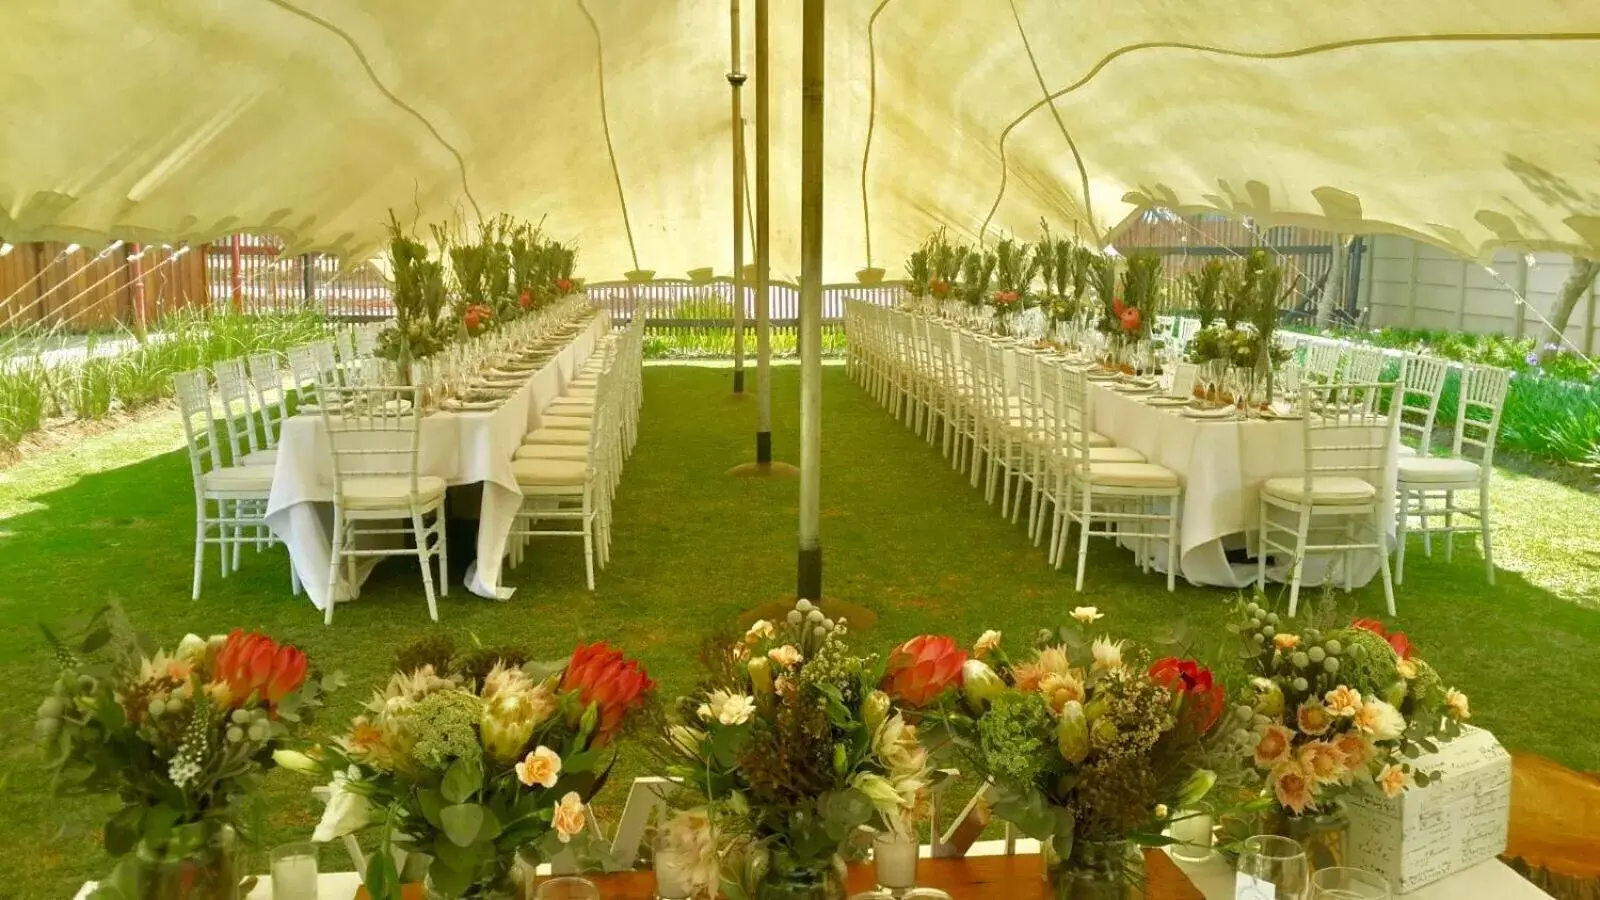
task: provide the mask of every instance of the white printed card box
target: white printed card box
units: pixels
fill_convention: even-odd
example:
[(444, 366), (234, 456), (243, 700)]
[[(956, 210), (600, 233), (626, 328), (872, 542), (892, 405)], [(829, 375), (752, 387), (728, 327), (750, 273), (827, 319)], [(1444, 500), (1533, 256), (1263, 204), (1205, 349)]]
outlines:
[(1511, 781), (1511, 758), (1489, 731), (1467, 726), (1460, 737), (1441, 746), (1437, 754), (1426, 754), (1412, 761), (1413, 768), (1441, 776), (1426, 787), (1413, 787), (1396, 799), (1385, 798), (1373, 785), (1345, 797), (1350, 824), (1347, 864), (1385, 875), (1400, 893), (1410, 892), (1501, 854), (1507, 845)]

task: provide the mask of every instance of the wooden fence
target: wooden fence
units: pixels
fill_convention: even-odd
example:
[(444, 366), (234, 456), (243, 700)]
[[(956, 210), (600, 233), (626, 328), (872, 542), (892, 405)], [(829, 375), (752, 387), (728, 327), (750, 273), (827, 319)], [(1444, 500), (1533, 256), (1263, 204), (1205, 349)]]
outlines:
[(325, 254), (283, 255), (282, 241), (269, 235), (234, 234), (208, 245), (204, 263), (212, 297), (244, 313), (287, 312), (303, 309), (317, 309), (336, 319), (385, 319), (394, 314), (389, 284), (369, 260), (342, 268), (339, 258)]
[(166, 312), (210, 303), (203, 254), (178, 248), (146, 247), (124, 244), (113, 248), (79, 248), (66, 253), (71, 245), (56, 243), (18, 244), (0, 256), (0, 333), (24, 329), (80, 331), (99, 330), (157, 320)]

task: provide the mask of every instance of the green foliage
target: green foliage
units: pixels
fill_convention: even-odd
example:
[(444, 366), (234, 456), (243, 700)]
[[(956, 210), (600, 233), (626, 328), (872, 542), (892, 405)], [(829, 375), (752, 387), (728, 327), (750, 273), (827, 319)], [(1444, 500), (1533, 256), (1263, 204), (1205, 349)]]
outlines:
[(1222, 292), (1226, 271), (1226, 265), (1221, 259), (1213, 258), (1205, 262), (1198, 273), (1193, 273), (1188, 276), (1190, 297), (1202, 330), (1208, 328), (1218, 315), (1222, 300)]

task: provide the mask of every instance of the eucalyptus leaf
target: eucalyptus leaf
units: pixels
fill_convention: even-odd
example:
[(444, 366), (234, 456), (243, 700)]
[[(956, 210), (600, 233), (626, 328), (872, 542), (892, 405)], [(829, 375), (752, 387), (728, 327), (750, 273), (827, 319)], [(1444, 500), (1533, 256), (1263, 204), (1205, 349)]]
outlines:
[(417, 791), (417, 797), (418, 805), (426, 821), (435, 827), (442, 827), (439, 812), (446, 804), (440, 791), (429, 788), (422, 788)]
[(428, 871), (428, 877), (433, 889), (447, 897), (453, 898), (460, 897), (472, 883), (471, 869), (457, 869), (445, 863), (443, 858), (435, 858)]
[(481, 788), (482, 772), (478, 762), (458, 758), (447, 770), (441, 784), (441, 791), (445, 800), (453, 804), (462, 804)]
[(381, 850), (369, 855), (364, 881), (367, 891), (373, 900), (401, 900), (401, 892), (399, 874), (396, 870), (393, 856), (389, 853)]
[(467, 847), (478, 841), (479, 834), (485, 823), (485, 809), (476, 803), (461, 803), (441, 809), (439, 815), (443, 832), (450, 842), (461, 847)]

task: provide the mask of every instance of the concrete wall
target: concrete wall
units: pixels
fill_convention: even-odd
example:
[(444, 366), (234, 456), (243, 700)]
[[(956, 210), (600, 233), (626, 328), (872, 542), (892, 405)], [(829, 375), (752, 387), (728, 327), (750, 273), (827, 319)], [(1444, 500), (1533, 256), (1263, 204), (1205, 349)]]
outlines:
[[(1531, 267), (1523, 256), (1503, 251), (1496, 255), (1491, 265), (1505, 285), (1478, 264), (1432, 246), (1399, 237), (1378, 236), (1369, 239), (1363, 262), (1361, 304), (1370, 307), (1370, 327), (1405, 327), (1537, 337), (1544, 327), (1538, 316), (1549, 316), (1570, 268), (1570, 257), (1563, 254), (1534, 253)], [(1587, 354), (1594, 351), (1600, 329), (1595, 286), (1591, 288), (1572, 314), (1565, 334)], [(1518, 308), (1512, 287), (1524, 295), (1531, 309)]]

